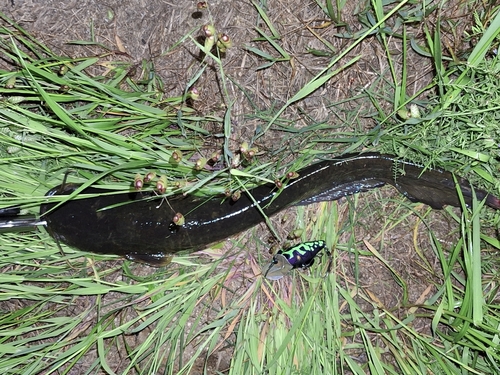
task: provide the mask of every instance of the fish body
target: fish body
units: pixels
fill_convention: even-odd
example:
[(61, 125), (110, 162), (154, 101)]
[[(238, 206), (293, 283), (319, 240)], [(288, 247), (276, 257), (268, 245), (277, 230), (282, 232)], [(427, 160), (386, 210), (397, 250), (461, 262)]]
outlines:
[[(154, 193), (136, 192), (123, 194), (90, 187), (81, 192), (100, 195), (86, 199), (72, 199), (56, 207), (57, 203), (42, 204), (40, 221), (46, 224), (47, 231), (57, 240), (78, 249), (91, 252), (122, 255), (129, 259), (155, 265), (167, 264), (173, 254), (200, 250), (243, 231), (263, 221), (263, 214), (271, 216), (287, 207), (337, 199), (388, 184), (392, 185), (410, 200), (422, 202), (438, 210), (446, 205), (461, 206), (453, 173), (437, 169), (425, 169), (413, 163), (397, 160), (393, 156), (374, 153), (368, 153), (321, 161), (298, 171), (298, 177), (289, 181), (280, 189), (271, 184), (259, 186), (244, 194), (236, 201), (223, 197), (201, 198), (190, 196), (158, 197)], [(500, 210), (500, 199), (481, 190), (473, 190), (479, 200), (485, 199), (486, 204)], [(457, 182), (466, 203), (471, 205), (473, 189), (466, 180), (458, 178)], [(50, 189), (48, 195), (61, 195), (73, 193), (80, 186), (71, 184)], [(172, 219), (178, 211), (184, 216), (184, 225), (176, 225)]]

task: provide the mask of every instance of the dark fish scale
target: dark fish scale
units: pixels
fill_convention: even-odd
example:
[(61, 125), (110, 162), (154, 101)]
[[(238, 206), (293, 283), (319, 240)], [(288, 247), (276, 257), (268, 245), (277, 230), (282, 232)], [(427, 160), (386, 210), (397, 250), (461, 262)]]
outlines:
[[(168, 204), (162, 204), (159, 198), (147, 193), (137, 192), (122, 194), (99, 195), (93, 198), (71, 200), (52, 210), (56, 204), (46, 204), (41, 207), (41, 219), (46, 221), (47, 230), (57, 240), (84, 251), (122, 255), (132, 260), (157, 265), (166, 264), (173, 253), (198, 251), (215, 242), (221, 241), (263, 221), (263, 217), (253, 201), (258, 203), (266, 215), (270, 216), (289, 206), (308, 204), (320, 201), (335, 200), (345, 196), (389, 184), (395, 187), (410, 200), (422, 202), (438, 209), (446, 205), (460, 206), (460, 201), (452, 173), (437, 169), (424, 169), (418, 165), (397, 160), (394, 156), (371, 153), (366, 153), (320, 162), (298, 171), (298, 178), (289, 181), (280, 191), (272, 184), (256, 187), (250, 191), (253, 199), (243, 193), (238, 201), (217, 197), (207, 199), (179, 196), (168, 198)], [(500, 209), (500, 200), (484, 191), (475, 189), (476, 197), (495, 209)], [(458, 184), (466, 203), (470, 205), (472, 200), (472, 189), (468, 181), (457, 178)], [(77, 189), (77, 185), (67, 185), (49, 190), (48, 195), (69, 194)], [(182, 213), (186, 221), (181, 227), (171, 221), (177, 212)], [(83, 193), (104, 193), (109, 191), (92, 188), (83, 189)]]

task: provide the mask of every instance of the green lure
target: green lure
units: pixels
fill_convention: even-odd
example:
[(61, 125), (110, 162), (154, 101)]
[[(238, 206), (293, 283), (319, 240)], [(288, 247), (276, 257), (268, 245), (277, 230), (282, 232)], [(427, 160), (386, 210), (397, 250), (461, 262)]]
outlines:
[(326, 247), (326, 242), (321, 240), (316, 241), (311, 241), (298, 244), (285, 250), (281, 250), (275, 255), (266, 272), (265, 277), (271, 280), (278, 280), (289, 273), (293, 269), (299, 268), (304, 269), (310, 267), (314, 263), (314, 259), (319, 252)]

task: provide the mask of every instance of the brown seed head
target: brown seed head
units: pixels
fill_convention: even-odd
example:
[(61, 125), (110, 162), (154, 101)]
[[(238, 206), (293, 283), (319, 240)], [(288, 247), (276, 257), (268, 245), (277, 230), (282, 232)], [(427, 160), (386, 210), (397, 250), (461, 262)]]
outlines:
[(185, 220), (184, 216), (180, 213), (176, 213), (173, 218), (173, 222), (178, 226), (180, 226), (184, 225), (185, 221)]
[(156, 176), (156, 173), (154, 172), (148, 172), (145, 176), (144, 178), (144, 182), (147, 183), (151, 182)]
[(137, 190), (141, 190), (143, 187), (144, 182), (143, 181), (142, 176), (140, 174), (136, 174), (134, 180), (134, 188)]

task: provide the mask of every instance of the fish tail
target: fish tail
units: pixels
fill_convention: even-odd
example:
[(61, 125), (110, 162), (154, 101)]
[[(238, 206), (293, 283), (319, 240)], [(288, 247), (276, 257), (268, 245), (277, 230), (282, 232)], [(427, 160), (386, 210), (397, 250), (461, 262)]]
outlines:
[(491, 194), (487, 194), (486, 198), (486, 202), (485, 202), (489, 207), (494, 208), (500, 210), (500, 198), (497, 197)]
[(0, 209), (0, 233), (18, 232), (25, 231), (33, 231), (38, 226), (42, 225), (46, 225), (46, 221), (36, 217), (35, 215), (19, 215), (19, 208), (6, 208), (4, 209)]

